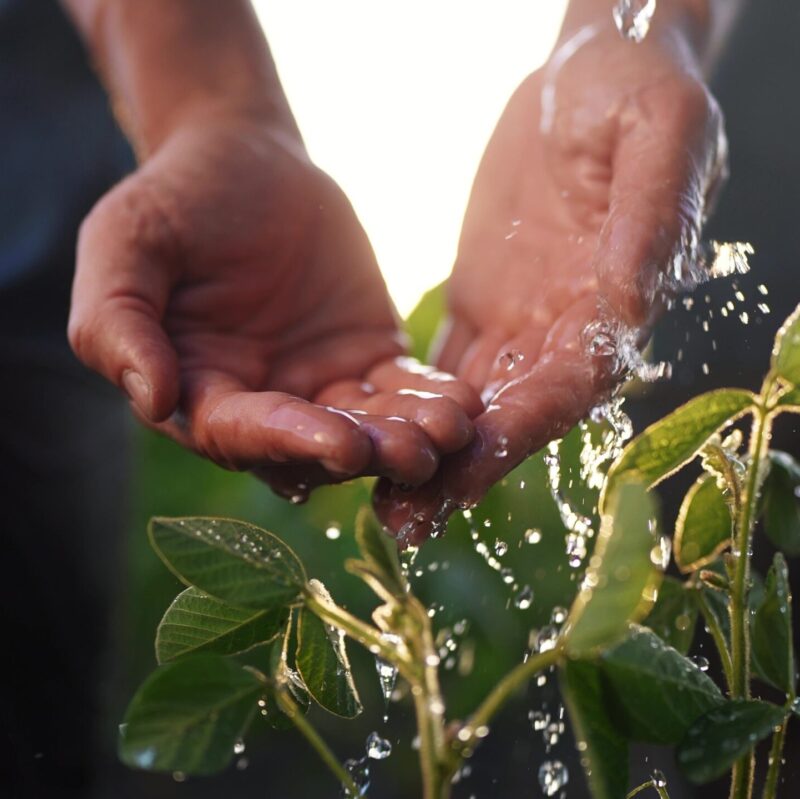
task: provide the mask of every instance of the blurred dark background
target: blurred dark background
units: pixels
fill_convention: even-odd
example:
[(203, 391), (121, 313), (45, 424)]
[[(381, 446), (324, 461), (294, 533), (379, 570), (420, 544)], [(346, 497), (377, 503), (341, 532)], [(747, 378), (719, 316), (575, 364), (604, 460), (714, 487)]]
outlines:
[[(4, 367), (0, 404), (4, 431), (0, 476), (6, 547), (0, 565), (7, 638), (5, 652), (13, 671), (2, 701), (4, 728), (15, 731), (1, 746), (0, 774), (22, 770), (19, 786), (39, 784), (38, 794), (11, 787), (9, 797), (87, 796), (87, 768), (97, 777), (93, 798), (161, 798), (337, 796), (332, 780), (295, 732), (273, 732), (256, 720), (243, 757), (222, 776), (184, 781), (126, 771), (114, 759), (117, 724), (134, 689), (154, 666), (153, 636), (162, 613), (181, 587), (146, 545), (145, 525), (151, 515), (216, 515), (242, 518), (268, 528), (287, 540), (339, 601), (365, 617), (375, 604), (369, 592), (340, 566), (354, 551), (352, 528), (355, 511), (369, 499), (365, 482), (316, 493), (305, 507), (290, 507), (248, 476), (228, 474), (131, 425), (120, 434), (124, 408), (74, 362), (63, 344), (69, 271), (51, 265), (40, 274), (0, 286), (0, 353)], [(674, 362), (673, 380), (633, 391), (626, 405), (638, 430), (700, 391), (723, 385), (759, 386), (776, 328), (800, 300), (796, 222), (800, 207), (800, 100), (795, 83), (800, 72), (800, 11), (794, 0), (751, 1), (716, 71), (713, 88), (725, 111), (731, 147), (731, 179), (706, 233), (713, 239), (752, 242), (756, 251), (751, 274), (701, 287), (687, 304), (679, 303), (658, 329), (654, 356)], [(452, 668), (443, 671), (449, 715), (456, 718), (471, 709), (505, 671), (522, 658), (531, 630), (548, 623), (553, 606), (569, 604), (576, 585), (564, 551), (564, 531), (546, 487), (541, 457), (535, 457), (494, 489), (471, 522), (490, 549), (498, 538), (509, 546), (500, 561), (535, 592), (530, 610), (515, 609), (512, 590), (475, 550), (465, 521), (458, 519), (445, 538), (428, 543), (415, 563), (414, 588), (435, 613), (437, 628), (464, 627)], [(536, 773), (544, 759), (561, 759), (569, 768), (568, 798), (588, 796), (568, 729), (550, 751), (527, 718), (531, 709), (558, 713), (558, 693), (552, 678), (507, 707), (470, 763), (472, 772), (455, 787), (454, 797), (540, 796)], [(389, 799), (419, 795), (409, 700), (392, 702), (386, 725), (373, 659), (354, 645), (349, 647), (366, 712), (355, 722), (341, 722), (316, 710), (311, 715), (341, 758), (364, 756), (364, 739), (374, 729), (393, 743), (393, 755), (372, 765), (372, 798)], [(69, 164), (97, 169), (97, 183), (67, 205), (75, 227), (92, 199), (129, 162), (114, 130), (92, 116), (99, 89), (85, 81), (58, 89), (72, 147)], [(667, 773), (672, 798), (725, 796), (725, 785), (693, 789), (682, 783), (666, 750), (640, 748), (631, 753), (632, 788), (657, 768)], [(13, 124), (51, 117), (50, 108), (36, 108), (19, 84), (0, 84), (0, 98), (9, 113), (0, 120), (0, 145), (13, 139)], [(0, 221), (29, 222), (24, 234), (36, 241), (35, 199), (1, 193)], [(782, 795), (795, 796), (800, 788), (798, 725), (790, 726)], [(435, 294), (415, 317), (412, 330), (421, 353), (440, 312)], [(776, 430), (775, 445), (800, 456), (796, 417), (783, 417)], [(663, 490), (665, 520), (670, 521), (691, 474), (673, 479)], [(46, 190), (61, 191), (70, 181), (62, 161), (41, 164)], [(25, 156), (6, 151), (0, 160), (2, 182), (23, 180), (14, 168)], [(17, 680), (41, 686), (38, 702), (22, 705), (14, 695)], [(52, 258), (68, 265), (73, 240), (49, 241)], [(589, 511), (593, 498), (576, 482), (567, 492), (576, 505)], [(765, 573), (773, 552), (761, 536), (756, 542), (756, 564)], [(89, 658), (82, 669), (80, 651), (94, 645), (108, 652), (102, 667)], [(25, 39), (0, 36), (0, 66)], [(45, 80), (36, 52), (30, 52), (30, 81)], [(564, 445), (564, 464), (576, 462), (577, 441), (574, 435)], [(709, 641), (701, 633), (695, 647), (717, 667)], [(532, 527), (543, 531), (539, 544), (524, 543), (523, 533)], [(62, 57), (71, 65), (84, 58), (77, 43)], [(14, 420), (37, 419), (33, 439)], [(100, 741), (90, 739), (91, 721), (102, 716)], [(97, 422), (87, 431), (75, 422), (89, 412)], [(1, 258), (13, 250), (2, 227)], [(63, 28), (64, 23), (43, 13), (40, 23)], [(79, 480), (72, 466), (77, 460), (90, 466)], [(102, 684), (102, 702), (91, 704), (94, 684)], [(338, 540), (324, 535), (332, 523), (342, 529)], [(110, 640), (104, 639), (106, 613), (112, 619)], [(38, 534), (63, 529), (64, 538)]]

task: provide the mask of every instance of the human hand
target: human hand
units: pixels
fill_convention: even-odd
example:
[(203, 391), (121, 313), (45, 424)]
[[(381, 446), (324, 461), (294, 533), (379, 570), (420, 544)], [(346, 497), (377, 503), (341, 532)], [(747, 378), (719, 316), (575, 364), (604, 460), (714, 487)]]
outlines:
[(494, 483), (551, 439), (562, 436), (625, 376), (632, 352), (645, 342), (666, 295), (701, 279), (695, 253), (707, 200), (724, 177), (726, 148), (721, 113), (704, 85), (689, 41), (675, 28), (654, 30), (640, 46), (620, 40), (608, 16), (596, 26), (581, 29), (556, 50), (548, 64), (525, 80), (509, 102), (489, 144), (475, 180), (449, 288), (449, 318), (438, 352), (438, 365), (469, 383), (482, 394), (488, 409), (475, 420), (477, 434), (470, 446), (445, 460), (433, 481), (410, 493), (381, 482), (375, 500), (380, 517), (407, 543), (418, 543), (442, 525), (453, 508), (473, 506)]
[(285, 129), (246, 119), (211, 118), (175, 130), (135, 173), (102, 198), (81, 228), (69, 329), (70, 342), (80, 359), (126, 391), (140, 420), (226, 468), (254, 470), (280, 493), (300, 501), (314, 485), (368, 473), (413, 486), (431, 478), (441, 454), (461, 449), (474, 434), (471, 419), (483, 406), (467, 385), (400, 359), (404, 340), (366, 235), (338, 185), (311, 164), (298, 137)]

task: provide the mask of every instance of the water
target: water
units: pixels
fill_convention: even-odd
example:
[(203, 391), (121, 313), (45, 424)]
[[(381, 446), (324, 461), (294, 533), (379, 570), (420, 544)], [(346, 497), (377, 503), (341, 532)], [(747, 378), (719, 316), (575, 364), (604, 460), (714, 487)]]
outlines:
[(531, 607), (533, 600), (533, 591), (529, 585), (525, 585), (515, 598), (514, 603), (515, 607), (521, 610), (526, 610)]
[(616, 27), (623, 38), (636, 43), (642, 42), (649, 31), (653, 16), (656, 10), (656, 0), (619, 0), (612, 9), (612, 14)]
[(542, 763), (538, 772), (538, 776), (539, 784), (544, 795), (548, 797), (555, 796), (567, 785), (569, 777), (567, 768), (561, 761), (555, 760), (549, 760)]
[(389, 757), (392, 751), (392, 745), (387, 739), (383, 738), (374, 730), (368, 737), (366, 743), (366, 751), (368, 759), (377, 760), (383, 760)]
[[(388, 705), (397, 681), (398, 671), (397, 667), (391, 663), (376, 655), (375, 661), (381, 693), (384, 700), (384, 722), (388, 721)], [(402, 639), (398, 636), (388, 633), (384, 633), (381, 637), (389, 643), (398, 644), (402, 643)]]

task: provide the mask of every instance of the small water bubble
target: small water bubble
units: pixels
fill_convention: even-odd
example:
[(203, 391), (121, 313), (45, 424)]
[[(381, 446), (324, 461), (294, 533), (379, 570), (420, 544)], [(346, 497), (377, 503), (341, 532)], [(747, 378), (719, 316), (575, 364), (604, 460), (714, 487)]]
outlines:
[(500, 366), (502, 366), (508, 371), (512, 370), (516, 365), (524, 361), (525, 356), (519, 349), (513, 349), (500, 356), (499, 361)]
[(559, 632), (558, 628), (554, 625), (545, 625), (537, 634), (535, 645), (535, 650), (540, 653), (554, 649), (558, 640)]
[(366, 743), (366, 747), (367, 757), (374, 760), (383, 760), (387, 758), (391, 755), (392, 749), (391, 743), (387, 739), (383, 738), (374, 730), (368, 737)]
[(702, 656), (693, 656), (691, 659), (700, 671), (705, 672), (709, 669), (709, 663), (708, 659)]
[(552, 611), (551, 616), (551, 623), (554, 625), (559, 625), (563, 624), (566, 620), (568, 615), (568, 610), (561, 606), (555, 606)]
[(533, 591), (529, 585), (525, 585), (517, 595), (514, 600), (515, 607), (521, 610), (525, 610), (531, 607), (533, 600)]
[[(362, 797), (365, 796), (370, 785), (370, 775), (368, 763), (368, 758), (362, 758), (358, 759), (349, 759), (345, 761), (344, 767), (358, 790), (358, 796)], [(342, 796), (347, 797), (351, 796), (347, 789), (343, 787)]]
[(549, 797), (554, 796), (562, 790), (568, 784), (568, 772), (567, 768), (561, 761), (555, 760), (542, 762), (538, 772), (538, 778), (541, 789), (544, 795)]
[(527, 714), (534, 731), (540, 732), (544, 730), (550, 721), (550, 714), (540, 710), (532, 710)]
[(327, 528), (325, 532), (326, 537), (330, 540), (335, 540), (339, 538), (341, 534), (341, 527), (336, 523), (331, 523)]
[(661, 770), (655, 769), (651, 774), (651, 778), (654, 788), (667, 788), (667, 781), (665, 776)]
[(636, 43), (642, 42), (649, 31), (652, 19), (656, 9), (656, 0), (617, 0), (612, 12), (613, 18), (618, 31), (622, 37)]
[(523, 536), (525, 543), (530, 544), (538, 544), (542, 538), (542, 534), (540, 530), (533, 528), (531, 528), (526, 530)]

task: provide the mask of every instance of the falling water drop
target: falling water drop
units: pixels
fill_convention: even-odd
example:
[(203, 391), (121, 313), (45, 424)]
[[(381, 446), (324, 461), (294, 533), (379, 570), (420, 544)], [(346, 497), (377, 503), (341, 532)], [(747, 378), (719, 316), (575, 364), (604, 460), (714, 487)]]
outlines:
[(561, 761), (555, 760), (550, 761), (545, 761), (540, 767), (538, 774), (538, 778), (541, 789), (545, 796), (555, 796), (568, 782), (568, 771), (565, 765)]
[(612, 11), (614, 21), (619, 32), (624, 38), (637, 43), (642, 42), (649, 30), (656, 7), (656, 0), (618, 0)]
[(374, 760), (383, 760), (389, 757), (392, 751), (391, 743), (387, 739), (383, 738), (374, 730), (368, 737), (366, 743), (366, 747), (367, 757)]
[(525, 585), (515, 598), (514, 603), (515, 607), (521, 610), (526, 610), (531, 607), (533, 600), (533, 591), (529, 585)]

